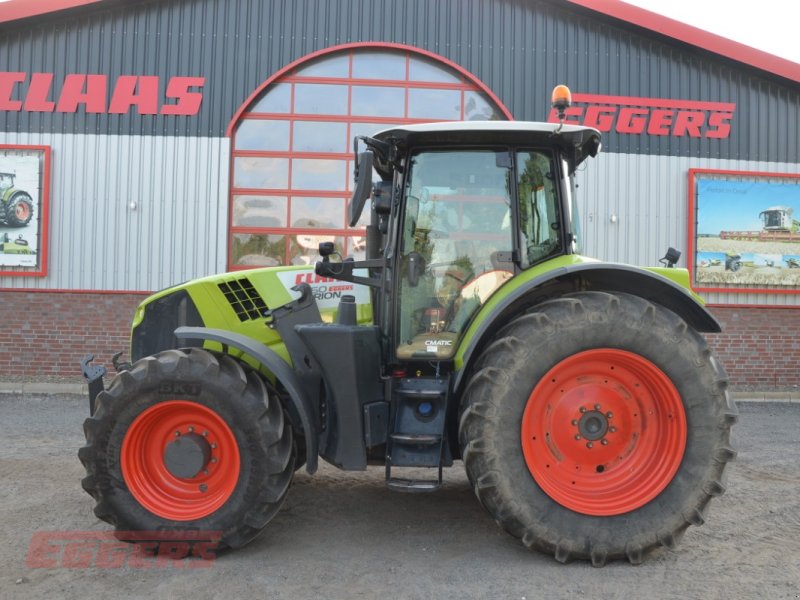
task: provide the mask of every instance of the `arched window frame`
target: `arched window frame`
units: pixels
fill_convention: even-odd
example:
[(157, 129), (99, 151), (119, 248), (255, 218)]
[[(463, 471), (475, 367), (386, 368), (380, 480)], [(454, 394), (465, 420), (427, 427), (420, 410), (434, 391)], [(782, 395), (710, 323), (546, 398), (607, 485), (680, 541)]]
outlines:
[[(229, 123), (226, 134), (231, 140), (229, 211), (227, 266), (229, 270), (245, 270), (259, 265), (234, 264), (234, 238), (237, 234), (274, 235), (283, 236), (284, 251), (282, 264), (288, 264), (292, 235), (327, 236), (344, 239), (343, 248), (345, 255), (352, 251), (350, 243), (354, 237), (364, 237), (363, 227), (349, 228), (343, 219), (341, 227), (329, 228), (292, 227), (292, 205), (294, 197), (341, 198), (345, 204), (352, 193), (352, 125), (356, 123), (384, 124), (388, 127), (396, 125), (430, 122), (432, 118), (415, 118), (409, 116), (409, 90), (417, 88), (428, 90), (455, 90), (460, 92), (460, 120), (464, 120), (465, 94), (475, 92), (484, 95), (502, 119), (514, 120), (511, 113), (488, 87), (462, 67), (439, 55), (409, 45), (374, 42), (360, 42), (331, 47), (307, 55), (293, 62), (274, 74), (260, 85), (241, 106)], [(342, 115), (295, 114), (295, 85), (308, 83), (346, 85), (348, 89), (347, 112)], [(278, 196), (287, 198), (286, 227), (270, 227), (234, 225), (234, 198), (244, 196)], [(294, 150), (294, 126), (297, 121), (347, 123), (347, 147), (345, 152), (303, 152)], [(346, 171), (346, 182), (342, 190), (301, 189), (292, 187), (292, 166), (295, 159), (344, 161)], [(236, 131), (241, 121), (250, 119), (261, 120), (287, 120), (289, 124), (289, 139), (288, 150), (243, 150), (236, 147)], [(250, 188), (236, 186), (236, 158), (285, 158), (288, 162), (288, 182), (286, 188)], [(361, 116), (352, 114), (352, 90), (354, 85), (399, 88), (404, 90), (404, 112), (402, 117)], [(405, 79), (358, 78), (353, 76), (353, 58), (355, 53), (366, 51), (396, 51), (405, 55)], [(348, 77), (309, 77), (297, 74), (307, 65), (324, 57), (331, 57), (345, 53), (348, 57)], [(289, 112), (275, 113), (257, 112), (253, 110), (271, 85), (285, 82), (291, 85), (291, 103)], [(438, 63), (445, 70), (455, 72), (458, 82), (415, 81), (410, 78), (410, 63), (414, 56)]]

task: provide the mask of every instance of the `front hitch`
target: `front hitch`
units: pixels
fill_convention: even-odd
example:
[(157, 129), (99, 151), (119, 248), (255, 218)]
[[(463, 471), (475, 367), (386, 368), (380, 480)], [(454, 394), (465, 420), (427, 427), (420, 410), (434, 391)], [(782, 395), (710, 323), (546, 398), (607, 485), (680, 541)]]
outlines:
[(94, 355), (86, 355), (80, 362), (82, 372), (83, 376), (87, 379), (89, 395), (89, 400), (90, 416), (93, 416), (95, 412), (95, 402), (96, 398), (104, 389), (104, 385), (103, 378), (107, 372), (106, 368), (102, 365), (93, 365), (89, 364), (94, 360)]

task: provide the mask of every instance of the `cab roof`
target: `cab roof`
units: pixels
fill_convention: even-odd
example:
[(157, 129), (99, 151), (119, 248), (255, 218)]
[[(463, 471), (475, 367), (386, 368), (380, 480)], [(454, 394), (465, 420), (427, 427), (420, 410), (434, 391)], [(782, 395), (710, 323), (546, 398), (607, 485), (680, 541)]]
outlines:
[(400, 126), (380, 131), (371, 138), (391, 144), (402, 151), (412, 147), (482, 145), (491, 144), (520, 146), (555, 147), (571, 157), (574, 168), (589, 156), (595, 156), (600, 150), (601, 133), (594, 128), (565, 124), (560, 127), (553, 123), (518, 121), (462, 121), (419, 124)]

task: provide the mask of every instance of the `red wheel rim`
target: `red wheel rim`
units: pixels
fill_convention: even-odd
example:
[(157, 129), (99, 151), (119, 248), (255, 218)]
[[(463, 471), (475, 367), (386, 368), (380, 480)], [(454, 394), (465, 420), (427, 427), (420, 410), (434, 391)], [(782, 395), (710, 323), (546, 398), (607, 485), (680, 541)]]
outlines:
[(29, 217), (30, 213), (30, 207), (24, 202), (19, 202), (15, 207), (15, 215), (18, 220), (24, 221)]
[(529, 397), (523, 416), (521, 432), (523, 454), (529, 470), (537, 483), (554, 501), (576, 512), (597, 516), (619, 515), (640, 508), (657, 496), (672, 480), (682, 461), (687, 437), (686, 417), (680, 395), (668, 376), (650, 361), (634, 353), (615, 349), (597, 349), (581, 352), (559, 362), (538, 383)]
[[(144, 411), (133, 421), (125, 435), (121, 450), (121, 471), (128, 489), (140, 504), (155, 515), (169, 520), (186, 521), (200, 519), (213, 513), (229, 499), (239, 479), (240, 465), (239, 449), (232, 431), (220, 415), (206, 406), (191, 401), (173, 400), (157, 404)], [(211, 448), (210, 459), (203, 469), (193, 478), (178, 478), (168, 470), (164, 460), (167, 445), (178, 437), (192, 433), (203, 436)]]

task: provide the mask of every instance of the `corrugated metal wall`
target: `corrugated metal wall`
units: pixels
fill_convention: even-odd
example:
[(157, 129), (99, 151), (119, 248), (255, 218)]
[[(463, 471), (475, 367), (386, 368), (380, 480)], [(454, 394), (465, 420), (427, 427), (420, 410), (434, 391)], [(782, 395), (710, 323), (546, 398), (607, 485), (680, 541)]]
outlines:
[(153, 291), (188, 279), (224, 271), (227, 246), (227, 197), (230, 147), (227, 138), (12, 134), (4, 133), (1, 143), (51, 145), (52, 153), (48, 278), (0, 276), (0, 288)]
[[(644, 266), (660, 266), (658, 261), (671, 245), (684, 253), (678, 265), (685, 267), (692, 258), (688, 254), (688, 227), (689, 169), (707, 169), (787, 173), (800, 173), (800, 163), (772, 163), (688, 157), (677, 157), (612, 153), (601, 153), (597, 158), (588, 160), (578, 173), (578, 198), (585, 253), (603, 260), (629, 263)], [(798, 295), (777, 294), (703, 293), (703, 297), (710, 303), (725, 304), (800, 305)]]

